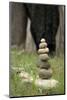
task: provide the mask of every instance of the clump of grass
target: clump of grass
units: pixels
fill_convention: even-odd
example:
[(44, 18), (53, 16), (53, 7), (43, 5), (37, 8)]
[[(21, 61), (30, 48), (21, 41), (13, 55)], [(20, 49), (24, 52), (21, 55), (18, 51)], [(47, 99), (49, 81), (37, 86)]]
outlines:
[[(38, 87), (37, 88), (34, 84), (34, 82), (31, 84), (22, 83), (21, 79), (19, 77), (16, 73), (12, 72), (11, 71), (10, 78), (10, 96), (27, 96), (42, 95), (47, 95), (60, 94), (64, 94), (64, 56), (58, 57), (54, 56), (56, 57), (50, 58), (50, 59), (49, 61), (53, 70), (53, 74), (52, 78), (53, 78), (59, 81), (59, 83), (60, 83), (58, 87), (53, 89), (48, 90), (42, 89)], [(32, 53), (22, 52), (21, 51), (16, 49), (12, 49), (10, 54), (11, 54), (10, 66), (13, 67), (20, 67), (24, 68), (24, 70), (30, 74), (31, 74), (31, 76), (35, 79), (37, 75), (37, 68), (36, 64), (38, 57), (36, 53)]]

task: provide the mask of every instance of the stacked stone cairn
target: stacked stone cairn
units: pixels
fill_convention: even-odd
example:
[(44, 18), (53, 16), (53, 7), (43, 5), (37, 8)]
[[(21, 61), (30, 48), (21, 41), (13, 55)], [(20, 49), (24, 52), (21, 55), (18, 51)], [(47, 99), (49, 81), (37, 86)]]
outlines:
[(49, 55), (48, 57), (49, 50), (47, 46), (47, 44), (45, 40), (46, 39), (41, 39), (41, 41), (39, 45), (39, 50), (38, 51), (39, 57), (37, 67), (38, 65), (38, 70), (39, 78), (44, 79), (50, 79), (52, 75), (52, 70), (50, 65), (48, 61), (49, 59)]
[(38, 69), (38, 76), (36, 80), (35, 81), (35, 85), (39, 87), (42, 87), (44, 89), (48, 89), (53, 88), (59, 85), (59, 82), (56, 80), (51, 78), (52, 74), (52, 70), (48, 60), (49, 60), (49, 55), (48, 57), (49, 50), (47, 46), (47, 44), (45, 40), (46, 39), (41, 39), (39, 46), (38, 54), (39, 56), (38, 57), (38, 61), (37, 65)]

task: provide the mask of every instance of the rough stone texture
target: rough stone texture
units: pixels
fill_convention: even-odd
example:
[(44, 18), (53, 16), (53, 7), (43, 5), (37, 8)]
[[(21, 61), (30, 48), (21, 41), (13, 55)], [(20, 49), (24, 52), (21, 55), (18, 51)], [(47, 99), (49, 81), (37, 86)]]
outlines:
[(44, 79), (46, 80), (40, 79), (36, 79), (35, 81), (35, 85), (42, 88), (47, 89), (49, 89), (57, 87), (59, 84), (59, 82), (57, 80), (53, 79), (48, 79), (50, 80)]
[(45, 61), (43, 61), (39, 60), (37, 64), (37, 67), (41, 68), (45, 68), (46, 69), (50, 68), (50, 66), (49, 62)]
[(48, 54), (40, 54), (39, 56), (40, 60), (41, 60), (45, 61), (49, 59), (49, 58)]
[(47, 47), (47, 43), (45, 41), (44, 43), (40, 43), (39, 46), (40, 49), (43, 48)]
[(38, 52), (40, 54), (48, 53), (49, 51), (49, 49), (47, 48), (43, 49), (45, 48), (41, 49), (39, 49)]
[(52, 74), (52, 70), (50, 69), (39, 69), (38, 73), (39, 71), (39, 77), (42, 79), (47, 79), (51, 78)]

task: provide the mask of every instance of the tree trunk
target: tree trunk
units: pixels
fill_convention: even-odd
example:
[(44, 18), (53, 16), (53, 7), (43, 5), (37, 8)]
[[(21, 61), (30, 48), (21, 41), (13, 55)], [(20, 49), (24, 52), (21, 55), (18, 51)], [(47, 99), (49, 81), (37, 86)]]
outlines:
[(59, 10), (60, 20), (60, 24), (57, 32), (56, 39), (56, 55), (58, 56), (62, 54), (60, 53), (64, 54), (64, 33), (65, 35), (64, 30), (64, 23), (65, 25), (64, 20), (64, 6), (59, 6)]
[(31, 23), (30, 19), (28, 19), (27, 30), (27, 34), (26, 38), (27, 36), (26, 41), (26, 51), (28, 52), (32, 52), (36, 51), (36, 49), (34, 41), (31, 34), (30, 27), (30, 23)]
[(21, 3), (10, 2), (10, 32), (11, 38), (10, 36), (11, 40), (11, 44), (14, 45), (21, 46), (22, 44), (23, 49), (25, 47), (26, 33), (27, 19), (26, 11), (23, 4)]

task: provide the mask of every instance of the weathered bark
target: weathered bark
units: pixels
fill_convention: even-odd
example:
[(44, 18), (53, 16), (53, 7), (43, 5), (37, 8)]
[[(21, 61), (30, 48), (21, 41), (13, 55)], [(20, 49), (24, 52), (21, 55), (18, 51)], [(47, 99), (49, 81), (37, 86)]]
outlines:
[(11, 46), (13, 47), (18, 46), (23, 49), (24, 49), (28, 52), (36, 51), (35, 50), (36, 48), (31, 34), (30, 29), (30, 20), (28, 20), (26, 10), (24, 6), (25, 5), (21, 3), (11, 2), (10, 3), (10, 38)]
[(64, 33), (65, 35), (64, 30), (64, 23), (65, 25), (64, 20), (64, 6), (59, 6), (59, 10), (60, 18), (60, 24), (57, 32), (56, 39), (56, 55), (58, 56), (62, 54), (60, 53), (64, 54)]
[(18, 45), (18, 46), (22, 45), (23, 49), (25, 47), (26, 33), (27, 19), (26, 11), (24, 5), (22, 3), (18, 3), (10, 2), (10, 29), (11, 27), (10, 31), (11, 29), (10, 35), (11, 33), (11, 44), (14, 45)]

